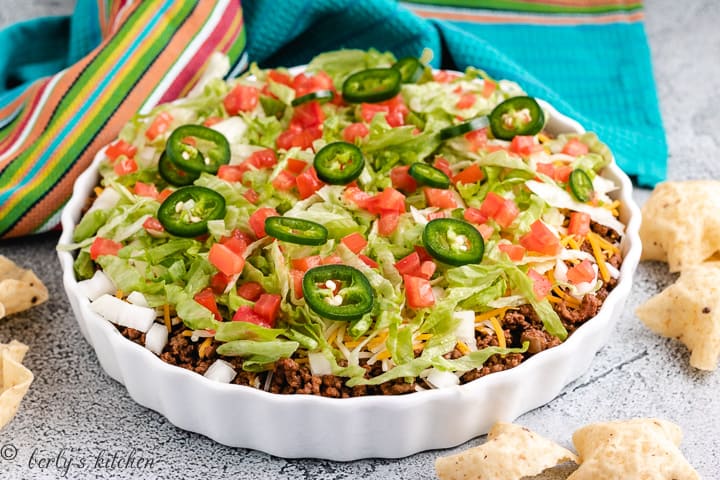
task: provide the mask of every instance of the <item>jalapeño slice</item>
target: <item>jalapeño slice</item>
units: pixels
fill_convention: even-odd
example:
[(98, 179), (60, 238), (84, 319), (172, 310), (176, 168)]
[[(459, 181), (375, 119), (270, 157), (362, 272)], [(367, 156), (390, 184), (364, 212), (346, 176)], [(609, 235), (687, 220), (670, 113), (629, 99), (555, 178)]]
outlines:
[(342, 94), (345, 100), (351, 103), (374, 103), (383, 101), (394, 97), (399, 93), (401, 86), (401, 75), (399, 70), (391, 68), (373, 68), (357, 72), (349, 76), (344, 82), (342, 88)]
[(487, 127), (489, 124), (488, 116), (483, 116), (474, 118), (466, 122), (444, 128), (445, 129), (440, 130), (439, 135), (441, 140), (446, 140), (477, 130)]
[(321, 224), (307, 220), (289, 217), (273, 216), (265, 219), (265, 230), (267, 234), (279, 240), (302, 245), (322, 245), (327, 242), (328, 233), (327, 229)]
[(162, 152), (159, 159), (158, 170), (161, 177), (170, 184), (176, 186), (183, 186), (190, 185), (201, 175), (198, 173), (191, 173), (181, 169), (172, 162), (168, 157), (165, 152)]
[(569, 176), (569, 182), (570, 188), (574, 196), (581, 202), (587, 202), (591, 200), (594, 192), (594, 189), (592, 181), (587, 173), (580, 169), (574, 169)]
[(358, 147), (348, 142), (338, 141), (326, 145), (317, 152), (314, 159), (314, 167), (317, 173), (319, 179), (329, 184), (340, 185), (348, 184), (357, 178), (362, 173), (365, 163), (362, 153)]
[(397, 69), (400, 73), (402, 83), (416, 83), (421, 79), (425, 71), (425, 66), (417, 58), (411, 57), (406, 57), (399, 60), (394, 64), (392, 66), (393, 69)]
[(417, 162), (411, 165), (408, 171), (409, 175), (415, 179), (420, 184), (429, 186), (434, 188), (447, 189), (450, 184), (450, 179), (444, 172), (426, 163)]
[(201, 125), (183, 125), (174, 130), (168, 139), (165, 151), (168, 157), (176, 166), (185, 171), (198, 174), (204, 172), (215, 174), (221, 165), (228, 164), (230, 157), (230, 149), (228, 141), (222, 133)]
[(545, 117), (542, 109), (535, 99), (527, 96), (519, 96), (510, 98), (497, 105), (489, 115), (490, 125), (494, 137), (503, 140), (509, 140), (518, 135), (534, 135), (541, 131), (545, 122)]
[(422, 237), (424, 245), (429, 254), (438, 260), (450, 265), (457, 266), (480, 262), (484, 253), (484, 242), (483, 238), (474, 226), (465, 221), (452, 218), (439, 218), (430, 221), (425, 227)]
[(157, 217), (167, 232), (180, 237), (193, 237), (207, 233), (207, 221), (225, 218), (225, 201), (223, 196), (211, 189), (199, 186), (187, 186), (179, 189), (169, 195), (159, 207)]
[(312, 268), (305, 273), (302, 280), (303, 296), (309, 307), (317, 314), (326, 319), (349, 321), (356, 320), (372, 310), (374, 302), (374, 294), (370, 283), (362, 272), (353, 267), (339, 264), (333, 264)]
[(295, 107), (305, 103), (313, 100), (317, 100), (321, 102), (333, 100), (334, 96), (333, 91), (329, 90), (318, 90), (301, 96), (296, 98), (292, 100), (291, 105)]

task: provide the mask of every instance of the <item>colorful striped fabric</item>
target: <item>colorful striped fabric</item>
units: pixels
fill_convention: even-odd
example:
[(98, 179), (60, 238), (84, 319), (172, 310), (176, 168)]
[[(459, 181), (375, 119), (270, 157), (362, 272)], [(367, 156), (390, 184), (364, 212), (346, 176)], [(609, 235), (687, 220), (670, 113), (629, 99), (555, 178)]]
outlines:
[[(36, 32), (39, 46), (46, 48), (53, 41), (70, 36), (70, 45), (57, 44), (53, 50), (57, 55), (50, 59), (46, 50), (30, 51), (6, 42), (21, 38), (17, 35), (0, 36), (0, 42), (13, 57), (7, 59), (6, 84), (12, 86), (7, 92), (0, 91), (0, 237), (11, 237), (48, 230), (57, 225), (62, 207), (69, 197), (75, 178), (87, 167), (98, 150), (116, 137), (121, 127), (137, 112), (183, 95), (193, 84), (212, 52), (219, 51), (228, 54), (235, 73), (246, 66), (244, 26), (239, 1), (233, 0), (171, 1), (79, 0), (71, 25), (55, 19), (42, 19), (20, 25), (21, 30)], [(74, 63), (58, 72), (63, 56)], [(54, 74), (29, 83), (22, 80), (39, 77), (38, 72)], [(54, 72), (42, 71), (54, 67)]]

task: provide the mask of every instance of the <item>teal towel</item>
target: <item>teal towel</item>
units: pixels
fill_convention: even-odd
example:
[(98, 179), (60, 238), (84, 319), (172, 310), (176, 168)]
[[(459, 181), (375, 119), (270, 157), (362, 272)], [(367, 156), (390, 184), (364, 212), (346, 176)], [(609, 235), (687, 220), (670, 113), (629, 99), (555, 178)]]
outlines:
[[(542, 12), (528, 11), (542, 9), (542, 2), (482, 0), (458, 0), (457, 4), (513, 7), (514, 11), (469, 9), (397, 3), (391, 0), (311, 0), (299, 1), (255, 0), (243, 4), (248, 36), (248, 52), (251, 61), (256, 61), (262, 66), (293, 65), (305, 63), (318, 53), (339, 48), (373, 48), (392, 51), (396, 56), (419, 55), (424, 47), (434, 51), (433, 67), (463, 70), (470, 65), (483, 69), (493, 77), (515, 80), (530, 94), (547, 100), (563, 113), (578, 120), (586, 129), (594, 131), (611, 147), (620, 166), (642, 186), (652, 186), (666, 178), (667, 147), (656, 96), (648, 47), (639, 3), (592, 0), (574, 2), (587, 8), (565, 9), (549, 6)], [(421, 3), (453, 3), (446, 0), (426, 0)]]

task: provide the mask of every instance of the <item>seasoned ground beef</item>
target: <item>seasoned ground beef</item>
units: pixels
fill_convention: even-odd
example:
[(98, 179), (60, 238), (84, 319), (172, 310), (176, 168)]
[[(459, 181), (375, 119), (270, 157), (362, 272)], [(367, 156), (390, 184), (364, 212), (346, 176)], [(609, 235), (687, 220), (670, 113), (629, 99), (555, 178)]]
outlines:
[[(307, 394), (338, 398), (371, 395), (397, 395), (415, 392), (419, 388), (429, 388), (421, 379), (409, 384), (403, 379), (393, 380), (380, 385), (348, 387), (344, 378), (328, 375), (318, 376), (311, 373), (306, 359), (282, 359), (276, 362), (270, 372), (255, 373), (242, 370), (242, 359), (235, 357), (224, 357), (238, 372), (232, 383), (266, 389), (273, 393), (284, 394)], [(507, 347), (520, 347), (525, 341), (530, 345), (524, 354), (492, 355), (481, 368), (467, 372), (460, 377), (460, 383), (466, 383), (489, 374), (512, 368), (531, 356), (560, 344), (560, 340), (544, 331), (542, 322), (530, 304), (506, 311), (501, 321)], [(165, 362), (203, 374), (218, 357), (216, 350), (220, 343), (205, 344), (204, 339), (194, 342), (184, 334), (185, 327), (180, 324), (173, 327), (169, 340), (160, 357)], [(570, 335), (585, 322), (596, 315), (609, 292), (615, 287), (617, 280), (612, 279), (595, 293), (585, 295), (577, 308), (558, 297), (552, 306)], [(476, 333), (476, 345), (478, 350), (499, 344), (497, 336), (489, 329), (479, 329)], [(620, 238), (616, 231), (592, 222), (591, 229), (611, 242), (616, 243)], [(142, 346), (145, 341), (145, 334), (130, 328), (119, 327), (120, 334)], [(383, 374), (381, 361), (371, 366), (362, 365), (367, 371), (368, 378)], [(616, 254), (607, 260), (614, 268), (619, 268), (622, 262), (621, 256)], [(458, 347), (444, 356), (449, 359), (459, 359), (464, 354)], [(592, 254), (592, 250), (587, 241), (580, 246), (585, 251)], [(419, 356), (423, 350), (417, 349), (414, 355)]]

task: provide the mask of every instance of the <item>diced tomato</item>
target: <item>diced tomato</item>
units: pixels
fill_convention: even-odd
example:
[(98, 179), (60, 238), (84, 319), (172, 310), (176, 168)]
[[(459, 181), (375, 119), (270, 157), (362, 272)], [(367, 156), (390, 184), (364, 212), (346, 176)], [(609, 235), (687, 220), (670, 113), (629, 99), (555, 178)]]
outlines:
[(290, 130), (286, 130), (280, 134), (276, 140), (276, 144), (279, 149), (289, 150), (292, 146), (292, 143), (297, 133)]
[(491, 191), (487, 193), (487, 194), (481, 205), (480, 209), (480, 213), (485, 216), (489, 218), (493, 218), (502, 207), (505, 201), (505, 198)]
[(347, 142), (354, 143), (357, 138), (362, 138), (366, 137), (369, 133), (369, 128), (363, 123), (352, 123), (346, 127), (343, 131), (343, 139)]
[(224, 97), (223, 104), (225, 109), (229, 115), (236, 115), (241, 112), (249, 112), (255, 109), (258, 105), (260, 92), (256, 87), (244, 85), (238, 84)]
[(458, 205), (453, 191), (445, 189), (440, 189), (425, 187), (423, 189), (427, 204), (429, 206), (441, 208), (456, 208)]
[(550, 280), (545, 276), (537, 272), (533, 269), (528, 270), (528, 275), (533, 282), (533, 290), (535, 295), (538, 300), (542, 300), (548, 295), (552, 287)]
[(148, 184), (139, 181), (135, 183), (134, 189), (134, 193), (139, 196), (147, 197), (155, 199), (159, 196), (159, 193), (156, 186), (153, 184)]
[(494, 218), (499, 225), (504, 228), (508, 228), (512, 224), (514, 220), (519, 214), (519, 209), (515, 203), (512, 199), (504, 199), (503, 203), (499, 210), (495, 213)]
[(336, 254), (332, 254), (327, 256), (322, 259), (322, 265), (327, 265), (342, 264), (343, 262), (342, 258), (338, 255)]
[(434, 161), (433, 166), (438, 169), (445, 173), (448, 177), (452, 178), (452, 172), (450, 168), (450, 164), (448, 160), (440, 156), (436, 156)]
[(456, 109), (467, 109), (472, 107), (475, 103), (477, 99), (475, 95), (471, 93), (467, 93), (462, 95), (456, 104)]
[(543, 148), (535, 142), (534, 136), (517, 135), (512, 139), (510, 147), (510, 151), (522, 155), (528, 155), (534, 152), (537, 147)]
[(105, 154), (111, 161), (115, 161), (116, 159), (122, 155), (128, 158), (133, 158), (137, 152), (137, 148), (132, 145), (124, 140), (120, 139), (115, 142), (109, 145), (105, 150)]
[(482, 236), (484, 240), (488, 240), (492, 235), (494, 233), (494, 229), (492, 226), (485, 224), (478, 224), (480, 225), (475, 225), (475, 227), (481, 235)]
[(317, 176), (316, 170), (312, 166), (295, 178), (299, 195), (301, 199), (306, 199), (312, 195), (324, 185), (324, 184)]
[(274, 150), (270, 148), (266, 149), (255, 151), (250, 155), (246, 161), (257, 168), (267, 168), (274, 167), (278, 162), (276, 154)]
[(220, 117), (214, 116), (212, 116), (207, 118), (206, 119), (203, 123), (204, 126), (210, 127), (224, 120)]
[(162, 202), (173, 193), (173, 190), (169, 188), (165, 188), (164, 190), (159, 193), (158, 200), (160, 202)]
[(252, 189), (248, 189), (247, 191), (243, 193), (243, 197), (251, 203), (254, 204), (259, 200), (260, 196), (256, 191)]
[(486, 145), (488, 140), (487, 134), (488, 130), (487, 127), (472, 131), (466, 134), (465, 133), (465, 138), (471, 145), (471, 150), (476, 151)]
[(291, 269), (289, 273), (292, 281), (293, 290), (295, 295), (295, 299), (299, 299), (303, 298), (302, 281), (304, 274), (302, 270)]
[(384, 112), (387, 123), (392, 127), (397, 127), (405, 124), (405, 120), (409, 112), (408, 108), (404, 103), (401, 96), (399, 95), (391, 99), (382, 102), (374, 103), (362, 103), (360, 109), (360, 116), (365, 122), (370, 123), (376, 114)]
[(426, 215), (428, 221), (430, 221), (439, 218), (447, 218), (448, 216), (448, 212), (446, 211), (438, 211), (434, 212), (431, 212)]
[(536, 220), (531, 226), (531, 231), (520, 238), (520, 244), (528, 250), (548, 255), (555, 255), (560, 251), (561, 247), (559, 240), (551, 230), (540, 220)]
[(562, 153), (576, 157), (578, 156), (588, 154), (589, 150), (588, 146), (576, 138), (572, 138), (564, 145), (562, 149)]
[(248, 167), (244, 165), (221, 165), (217, 173), (218, 177), (228, 182), (241, 182), (243, 178), (244, 173), (248, 171)]
[(386, 120), (388, 124), (392, 127), (397, 127), (405, 125), (405, 119), (406, 115), (401, 110), (397, 109), (390, 109), (386, 116)]
[(379, 266), (378, 263), (366, 255), (360, 254), (358, 257), (367, 265), (372, 268), (376, 268)]
[(381, 113), (388, 114), (390, 110), (389, 106), (378, 103), (362, 103), (360, 109), (360, 116), (365, 122), (370, 123), (377, 113)]
[(551, 163), (537, 163), (536, 165), (536, 169), (538, 172), (543, 174), (549, 177), (554, 179), (555, 173), (555, 168), (553, 164)]
[(254, 212), (249, 218), (248, 222), (255, 235), (258, 239), (266, 236), (265, 227), (265, 222), (266, 218), (274, 216), (279, 216), (278, 212), (274, 208), (266, 207), (261, 207)]
[(143, 222), (143, 227), (149, 234), (154, 235), (159, 235), (165, 231), (164, 227), (158, 219), (154, 217), (149, 217)]
[(382, 236), (388, 236), (392, 234), (396, 229), (399, 223), (399, 213), (393, 211), (389, 211), (381, 214), (378, 224), (378, 233)]
[(282, 191), (287, 191), (293, 188), (296, 182), (296, 178), (293, 174), (286, 170), (282, 170), (272, 182), (272, 186), (277, 190)]
[(433, 74), (433, 78), (435, 82), (442, 83), (449, 83), (456, 79), (460, 77), (460, 75), (454, 72), (449, 71), (445, 70), (439, 70)]
[(247, 248), (248, 242), (243, 238), (236, 236), (229, 237), (223, 237), (220, 243), (224, 245), (236, 254), (242, 256)]
[(568, 228), (568, 234), (577, 236), (578, 237), (583, 237), (589, 233), (590, 229), (590, 221), (591, 219), (589, 214), (581, 212), (570, 212), (570, 218)]
[(400, 260), (394, 264), (395, 268), (403, 275), (417, 275), (420, 269), (421, 263), (419, 255), (417, 252), (413, 252)]
[(135, 172), (138, 168), (137, 164), (133, 158), (122, 158), (114, 164), (114, 169), (115, 173), (121, 176), (129, 174)]
[(303, 172), (308, 165), (305, 161), (293, 158), (289, 158), (287, 161), (287, 165), (286, 170), (293, 174), (297, 175)]
[(259, 283), (251, 281), (243, 284), (238, 287), (237, 290), (238, 295), (243, 298), (250, 301), (256, 301), (265, 291), (263, 287)]
[[(222, 243), (226, 243), (232, 238), (240, 240), (242, 244), (246, 246), (252, 243), (253, 239), (250, 235), (236, 228), (231, 232), (230, 237), (221, 237), (220, 242)], [(244, 248), (243, 246), (242, 252), (244, 252)]]
[(311, 127), (303, 129), (303, 127), (299, 127), (299, 130), (291, 124), (289, 129), (279, 135), (276, 141), (278, 148), (288, 150), (293, 147), (298, 147), (302, 149), (312, 148), (313, 142), (322, 136), (322, 130), (318, 127)]
[(319, 255), (310, 256), (297, 259), (293, 259), (291, 262), (293, 269), (303, 272), (320, 265), (322, 265), (322, 257)]
[(292, 81), (289, 75), (275, 70), (270, 70), (268, 73), (268, 80), (291, 87), (292, 85)]
[(467, 207), (463, 213), (464, 219), (471, 223), (478, 224), (482, 224), (486, 222), (488, 218), (487, 216), (483, 215), (479, 209), (471, 207)]
[(215, 294), (219, 295), (223, 294), (227, 286), (231, 279), (231, 276), (226, 275), (222, 272), (218, 272), (210, 278), (210, 287)]
[(360, 232), (356, 232), (346, 236), (341, 239), (341, 242), (351, 251), (356, 254), (359, 254), (367, 245), (367, 241)]
[(312, 92), (320, 90), (334, 90), (332, 79), (324, 72), (321, 71), (313, 76), (307, 75), (305, 72), (301, 73), (294, 78), (292, 82), (292, 88), (294, 88), (296, 92), (296, 98)]
[(203, 289), (194, 296), (194, 300), (198, 303), (212, 312), (216, 320), (222, 321), (222, 317), (220, 313), (215, 299), (215, 295), (211, 287)]
[(429, 280), (415, 276), (409, 275), (404, 275), (403, 279), (406, 291), (406, 302), (409, 308), (416, 309), (430, 307), (435, 304), (435, 297)]
[(581, 283), (590, 282), (595, 279), (595, 272), (593, 268), (592, 264), (588, 259), (584, 259), (583, 261), (572, 267), (567, 271), (567, 277), (570, 282), (576, 285)]
[(421, 262), (430, 261), (434, 260), (433, 259), (430, 255), (425, 248), (419, 245), (415, 245), (417, 246), (414, 246), (414, 251), (417, 252), (420, 258)]
[(569, 181), (569, 177), (574, 168), (570, 165), (563, 165), (565, 166), (555, 167), (555, 175), (554, 179), (557, 181), (566, 183)]
[(319, 102), (315, 100), (306, 102), (296, 107), (293, 116), (292, 121), (300, 125), (304, 128), (317, 127), (321, 125), (325, 119), (325, 115)]
[(151, 141), (166, 132), (169, 128), (173, 120), (173, 118), (171, 114), (167, 112), (162, 112), (157, 115), (146, 131), (145, 136)]
[(355, 186), (348, 186), (345, 190), (343, 194), (343, 198), (346, 202), (350, 202), (356, 205), (361, 208), (367, 208), (368, 204), (369, 204), (373, 197), (371, 195)]
[(496, 89), (497, 85), (495, 82), (488, 80), (484, 80), (482, 95), (485, 98), (489, 98)]
[(210, 249), (208, 256), (209, 262), (215, 266), (220, 271), (226, 275), (230, 276), (242, 273), (245, 263), (245, 259), (228, 246), (220, 243), (215, 243)]
[(475, 183), (481, 181), (484, 177), (484, 173), (478, 164), (473, 164), (463, 170), (453, 177), (452, 178), (453, 183), (460, 183), (464, 184)]
[(401, 213), (405, 212), (405, 196), (397, 190), (393, 188), (387, 188), (377, 194), (368, 200), (365, 207), (370, 213), (379, 214), (387, 212), (394, 212)]
[(408, 192), (414, 192), (417, 188), (417, 182), (409, 173), (410, 166), (396, 166), (390, 172), (390, 178), (394, 188)]
[(266, 319), (254, 311), (253, 307), (245, 305), (241, 305), (233, 316), (232, 321), (242, 321), (258, 325), (269, 328), (272, 326), (268, 323)]
[(92, 260), (96, 260), (99, 256), (108, 255), (117, 256), (118, 252), (122, 247), (122, 244), (111, 239), (100, 237), (96, 237), (93, 242), (90, 248), (90, 255)]
[(432, 261), (427, 260), (422, 262), (418, 271), (417, 276), (427, 279), (431, 279), (437, 267), (437, 265)]
[(525, 248), (520, 245), (502, 243), (498, 244), (498, 249), (503, 252), (507, 254), (511, 261), (517, 262), (522, 260), (525, 254)]

